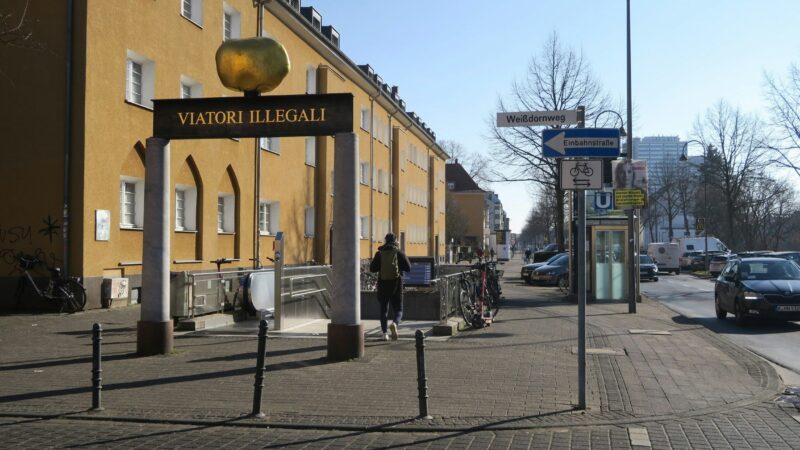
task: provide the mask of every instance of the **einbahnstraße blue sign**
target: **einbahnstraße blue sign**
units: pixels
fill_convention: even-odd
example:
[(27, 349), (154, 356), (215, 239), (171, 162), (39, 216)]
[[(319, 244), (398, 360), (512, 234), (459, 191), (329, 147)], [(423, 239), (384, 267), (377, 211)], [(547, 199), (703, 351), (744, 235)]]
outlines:
[(620, 153), (620, 130), (613, 128), (571, 128), (569, 129), (548, 129), (542, 131), (543, 147), (543, 156), (556, 158), (585, 157), (591, 158), (600, 157), (618, 157)]

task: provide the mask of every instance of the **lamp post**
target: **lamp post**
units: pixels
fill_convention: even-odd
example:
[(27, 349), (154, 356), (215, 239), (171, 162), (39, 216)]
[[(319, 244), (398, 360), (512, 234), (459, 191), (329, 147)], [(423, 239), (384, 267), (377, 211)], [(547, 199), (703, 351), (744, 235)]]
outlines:
[(596, 129), (598, 119), (602, 114), (607, 113), (612, 113), (618, 117), (622, 125), (619, 129), (621, 137), (626, 137), (627, 135), (624, 125), (625, 122), (620, 113), (613, 110), (603, 110), (595, 115), (594, 122), (594, 126)]
[[(635, 210), (630, 209), (626, 211), (627, 217), (627, 224), (629, 239), (629, 253), (630, 267), (628, 285), (629, 313), (636, 313), (636, 303), (638, 300), (638, 257), (637, 253), (638, 235), (635, 231), (634, 220)], [(626, 159), (629, 163), (633, 158), (632, 92), (631, 83), (631, 31), (630, 8), (630, 0), (626, 1), (626, 27), (627, 61), (627, 113), (628, 135), (626, 141)]]
[[(708, 208), (707, 195), (707, 180), (703, 179), (704, 195), (704, 214), (703, 223), (704, 245), (704, 270), (708, 270), (709, 262), (708, 248), (707, 229)], [(691, 143), (695, 143), (700, 144), (703, 149), (703, 158), (705, 163), (707, 159), (707, 154), (712, 150), (712, 144), (707, 145), (700, 141), (694, 139), (685, 142), (683, 146), (681, 155), (679, 161), (684, 162), (688, 162), (687, 152), (688, 154), (688, 145)]]

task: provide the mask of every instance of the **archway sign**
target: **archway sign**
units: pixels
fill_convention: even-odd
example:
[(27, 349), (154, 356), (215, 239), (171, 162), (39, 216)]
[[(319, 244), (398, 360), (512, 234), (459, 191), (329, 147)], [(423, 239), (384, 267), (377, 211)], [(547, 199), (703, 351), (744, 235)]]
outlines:
[(358, 149), (356, 136), (353, 132), (353, 95), (349, 93), (276, 96), (262, 96), (258, 94), (275, 88), (290, 70), (289, 60), (284, 47), (269, 37), (225, 41), (216, 53), (217, 70), (223, 84), (229, 88), (244, 91), (245, 97), (235, 97), (153, 100), (153, 137), (147, 138), (146, 151), (143, 269), (142, 276), (142, 303), (140, 320), (137, 325), (137, 353), (141, 355), (169, 354), (173, 349), (172, 323), (169, 308), (170, 232), (170, 159), (169, 140), (174, 139), (313, 136), (334, 136), (334, 206), (332, 251), (333, 281), (333, 299), (331, 323), (328, 329), (328, 357), (339, 360), (362, 357), (364, 353), (364, 333), (360, 317), (358, 203)]

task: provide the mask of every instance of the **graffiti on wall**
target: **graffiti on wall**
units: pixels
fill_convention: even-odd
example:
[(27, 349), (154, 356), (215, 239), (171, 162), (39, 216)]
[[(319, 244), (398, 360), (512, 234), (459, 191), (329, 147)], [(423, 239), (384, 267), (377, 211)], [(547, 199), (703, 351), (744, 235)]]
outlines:
[[(16, 257), (21, 254), (33, 256), (51, 267), (58, 267), (64, 262), (53, 250), (40, 247), (34, 247), (33, 225), (15, 225), (7, 226), (0, 224), (0, 263), (10, 267), (9, 275), (14, 275), (20, 273)], [(40, 222), (45, 225), (37, 229), (38, 234), (48, 239), (48, 243), (52, 248), (54, 236), (58, 237), (61, 227), (58, 219), (49, 215)]]

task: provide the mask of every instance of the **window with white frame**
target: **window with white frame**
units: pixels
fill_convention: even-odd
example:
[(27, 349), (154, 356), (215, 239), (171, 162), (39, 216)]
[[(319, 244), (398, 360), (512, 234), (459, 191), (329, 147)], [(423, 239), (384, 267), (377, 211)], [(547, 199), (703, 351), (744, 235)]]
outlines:
[(203, 94), (202, 93), (202, 85), (195, 80), (187, 76), (181, 75), (180, 81), (181, 91), (181, 98), (201, 98)]
[(196, 231), (196, 212), (197, 190), (194, 186), (180, 185), (176, 185), (175, 194), (175, 229), (178, 231)]
[(182, 10), (181, 12), (182, 16), (198, 25), (202, 26), (203, 19), (202, 14), (202, 0), (182, 0), (181, 6)]
[(241, 34), (240, 28), (241, 26), (241, 16), (238, 11), (227, 3), (223, 3), (223, 40), (238, 39)]
[(154, 62), (128, 49), (126, 64), (126, 101), (150, 108), (153, 106), (152, 99), (154, 96)]
[(314, 237), (314, 226), (315, 214), (313, 206), (305, 206), (305, 237)]
[(223, 194), (218, 194), (217, 213), (217, 231), (220, 233), (235, 233), (235, 197), (233, 194)]
[(369, 108), (362, 106), (360, 112), (361, 110), (360, 119), (360, 126), (362, 130), (366, 131), (370, 131), (370, 113)]
[(124, 176), (120, 178), (120, 228), (143, 228), (144, 184), (144, 180), (137, 178)]
[(377, 180), (377, 168), (375, 167), (373, 167), (372, 172), (372, 178), (370, 181), (370, 186), (374, 191), (377, 187), (375, 184)]
[(280, 202), (262, 201), (259, 206), (259, 233), (262, 235), (275, 235), (279, 230), (280, 206)]
[(311, 166), (315, 166), (316, 162), (316, 137), (305, 137), (305, 163)]
[(377, 173), (377, 177), (376, 181), (377, 189), (378, 192), (383, 192), (383, 181), (384, 173), (382, 169), (379, 169)]
[(315, 94), (317, 91), (316, 84), (317, 86), (317, 71), (315, 67), (311, 65), (308, 65), (306, 71), (306, 94)]
[(369, 228), (369, 216), (361, 216), (360, 219), (360, 238), (363, 239), (367, 239), (369, 238), (368, 234)]
[(407, 151), (405, 147), (404, 147), (400, 149), (399, 161), (400, 159), (400, 169), (401, 171), (405, 171), (406, 167), (407, 153)]
[(262, 137), (258, 139), (262, 150), (265, 150), (276, 154), (280, 154), (280, 139), (277, 137)]
[(365, 161), (361, 161), (363, 162), (360, 162), (360, 183), (366, 185), (370, 184), (369, 183), (369, 174), (370, 170), (369, 167), (369, 163)]

